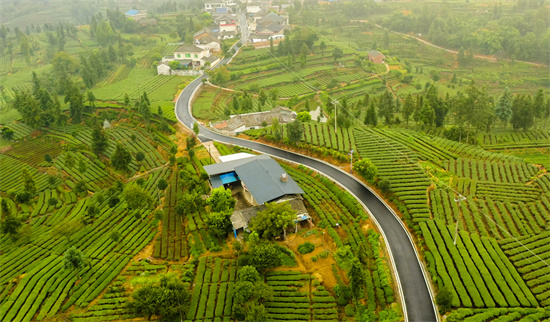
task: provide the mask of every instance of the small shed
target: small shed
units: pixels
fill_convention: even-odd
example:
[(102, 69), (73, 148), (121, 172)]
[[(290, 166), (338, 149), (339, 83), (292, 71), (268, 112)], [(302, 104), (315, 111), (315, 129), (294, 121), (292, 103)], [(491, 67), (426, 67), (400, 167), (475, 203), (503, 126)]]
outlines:
[(368, 60), (372, 62), (378, 64), (384, 63), (385, 56), (381, 53), (378, 51), (374, 50), (370, 50), (369, 52), (368, 50)]

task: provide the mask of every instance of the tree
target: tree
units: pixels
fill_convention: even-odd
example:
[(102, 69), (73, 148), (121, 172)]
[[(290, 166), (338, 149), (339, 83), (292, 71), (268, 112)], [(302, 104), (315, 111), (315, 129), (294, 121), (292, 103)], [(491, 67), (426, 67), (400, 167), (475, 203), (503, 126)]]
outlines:
[(391, 184), (389, 180), (383, 179), (378, 184), (378, 186), (380, 190), (384, 195), (388, 195), (391, 191)]
[(425, 124), (423, 125), (433, 126), (435, 118), (435, 112), (431, 105), (429, 103), (427, 99), (425, 99), (422, 107), (420, 110), (420, 120)]
[(257, 271), (261, 273), (270, 268), (277, 267), (283, 264), (282, 255), (280, 251), (276, 245), (270, 244), (260, 244), (252, 247), (247, 253), (242, 255), (239, 263), (243, 262), (243, 266), (248, 265), (255, 267)]
[(338, 48), (334, 48), (332, 56), (334, 60), (335, 61), (336, 61), (342, 58), (343, 57), (343, 53), (342, 49)]
[(376, 126), (377, 124), (378, 119), (375, 106), (374, 101), (371, 101), (368, 108), (367, 107), (364, 123), (365, 125)]
[(63, 263), (64, 269), (69, 269), (76, 272), (77, 278), (78, 281), (79, 277), (80, 271), (85, 265), (85, 258), (82, 252), (74, 247), (69, 248), (64, 254)]
[[(21, 219), (18, 218), (9, 214), (6, 215), (3, 208), (3, 215), (4, 219), (0, 222), (0, 232), (3, 234), (8, 234), (14, 242), (17, 239), (18, 235), (18, 230), (22, 227), (22, 223)], [(3, 200), (2, 198), (2, 202), (6, 202)]]
[(174, 275), (170, 274), (160, 275), (160, 280), (158, 283), (147, 285), (134, 291), (131, 296), (128, 306), (132, 312), (141, 315), (146, 315), (149, 321), (153, 315), (157, 315), (161, 316), (163, 320), (174, 321), (178, 320), (183, 321), (188, 308), (190, 298), (190, 294), (187, 286)]
[[(545, 115), (544, 114), (545, 103), (544, 92), (542, 88), (537, 91), (537, 92), (534, 98), (533, 99), (533, 106), (532, 108), (535, 120), (541, 118)], [(536, 121), (534, 121), (535, 128), (536, 130)]]
[(111, 236), (109, 236), (111, 240), (113, 240), (117, 244), (120, 239), (121, 235), (118, 231), (114, 231), (109, 235)]
[(205, 201), (209, 205), (212, 212), (218, 212), (231, 213), (235, 206), (236, 201), (233, 198), (230, 189), (226, 189), (222, 185), (220, 187), (213, 189), (210, 197)]
[(324, 41), (321, 41), (320, 45), (319, 46), (320, 49), (322, 53), (322, 57), (324, 57), (324, 51), (326, 48), (327, 47)]
[(95, 125), (92, 131), (91, 149), (92, 148), (93, 153), (99, 156), (101, 156), (105, 154), (105, 152), (109, 146), (108, 138), (106, 133), (104, 129), (99, 125)]
[(127, 204), (130, 209), (139, 209), (145, 207), (149, 205), (151, 201), (150, 197), (144, 189), (137, 185), (129, 185), (124, 189), (125, 199)]
[(508, 88), (509, 87), (506, 87), (504, 93), (499, 98), (496, 105), (495, 110), (495, 114), (503, 123), (505, 127), (507, 123), (510, 119), (512, 112), (512, 100), (513, 98)]
[(159, 190), (165, 190), (168, 186), (167, 180), (163, 178), (161, 178), (158, 183), (157, 186)]
[(70, 83), (67, 90), (65, 97), (65, 103), (69, 102), (69, 107), (70, 115), (73, 124), (77, 124), (81, 122), (84, 105), (83, 104), (83, 96), (76, 84)]
[(65, 166), (69, 168), (73, 168), (75, 164), (75, 160), (72, 154), (73, 153), (67, 153), (64, 160)]
[(230, 215), (231, 217), (231, 212), (214, 212), (209, 214), (206, 224), (210, 233), (217, 238), (222, 240), (226, 238), (229, 230), (231, 226)]
[(89, 103), (89, 107), (90, 107), (92, 111), (95, 111), (96, 106), (95, 104), (96, 98), (92, 91), (88, 90), (87, 93), (87, 99)]
[(303, 133), (303, 129), (302, 122), (298, 118), (294, 120), (294, 121), (287, 124), (287, 134), (288, 138), (292, 143), (296, 143), (300, 141), (302, 137)]
[(50, 163), (54, 160), (52, 158), (49, 154), (45, 154), (44, 157), (44, 161)]
[(385, 122), (385, 124), (392, 124), (395, 111), (396, 107), (394, 98), (390, 91), (387, 88), (381, 96), (380, 94), (379, 101), (379, 115), (384, 118)]
[(194, 135), (198, 135), (200, 130), (199, 127), (198, 123), (196, 122), (194, 122), (193, 125), (193, 132), (196, 134)]
[(162, 296), (160, 288), (150, 285), (138, 289), (132, 293), (131, 297), (132, 297), (128, 304), (131, 311), (139, 315), (146, 315), (149, 321), (153, 315), (159, 313), (160, 308), (159, 300)]
[(439, 307), (439, 311), (442, 315), (449, 311), (451, 308), (451, 306), (453, 298), (453, 293), (448, 290), (449, 289), (443, 288), (437, 293), (436, 298), (436, 303)]
[(34, 195), (36, 191), (36, 185), (34, 180), (27, 170), (28, 169), (23, 168), (21, 172), (21, 174), (23, 181), (23, 188), (24, 192), (31, 194), (29, 195)]
[(2, 138), (9, 141), (13, 139), (14, 135), (14, 131), (11, 128), (4, 126), (1, 131), (1, 134)]
[(354, 258), (351, 263), (351, 267), (348, 273), (348, 277), (350, 281), (350, 285), (353, 296), (358, 300), (361, 298), (361, 289), (365, 283), (365, 279), (363, 270), (361, 264), (357, 258)]
[(82, 174), (86, 172), (87, 170), (87, 164), (84, 158), (80, 158), (79, 161), (78, 167), (78, 171)]
[(278, 118), (272, 118), (271, 129), (274, 136), (275, 140), (280, 141), (281, 137), (281, 127)]
[(260, 281), (260, 276), (258, 272), (255, 267), (247, 265), (245, 266), (244, 266), (239, 269), (237, 278), (239, 282), (243, 282), (247, 281), (253, 283)]
[(377, 167), (368, 159), (364, 158), (359, 161), (355, 162), (353, 166), (353, 170), (360, 174), (363, 177), (369, 182), (373, 182), (373, 181), (377, 174)]
[(88, 187), (85, 180), (81, 180), (77, 182), (74, 187), (73, 190), (77, 195), (81, 197), (85, 197), (88, 193)]
[(306, 111), (302, 111), (297, 114), (297, 119), (304, 123), (311, 121), (311, 117), (310, 113)]
[(288, 202), (277, 203), (273, 202), (271, 203), (265, 203), (266, 209), (263, 211), (258, 212), (257, 216), (252, 219), (249, 226), (250, 230), (257, 232), (261, 238), (270, 239), (279, 236), (284, 233), (286, 238), (286, 233), (285, 229), (292, 226), (297, 215)]
[(145, 159), (145, 155), (142, 151), (138, 151), (135, 156), (136, 161), (139, 162), (143, 161)]
[(522, 128), (526, 130), (531, 127), (534, 123), (534, 116), (533, 105), (531, 101), (531, 96), (527, 95), (518, 94), (514, 99), (512, 105), (512, 109), (511, 122), (514, 129), (518, 129)]
[(402, 110), (402, 115), (407, 125), (408, 125), (410, 117), (413, 115), (415, 108), (415, 104), (414, 99), (413, 99), (411, 94), (408, 94), (406, 98), (405, 99)]
[(114, 153), (111, 158), (111, 162), (113, 166), (116, 170), (123, 171), (128, 171), (128, 166), (130, 162), (131, 162), (132, 156), (121, 143), (117, 143), (115, 152)]

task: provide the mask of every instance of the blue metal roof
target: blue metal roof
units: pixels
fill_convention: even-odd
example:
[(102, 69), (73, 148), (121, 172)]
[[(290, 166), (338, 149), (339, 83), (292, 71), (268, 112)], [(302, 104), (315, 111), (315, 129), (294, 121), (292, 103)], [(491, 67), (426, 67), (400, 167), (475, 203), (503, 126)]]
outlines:
[(133, 9), (130, 10), (125, 13), (125, 15), (129, 15), (133, 16), (139, 13), (139, 10)]
[(223, 184), (225, 184), (238, 181), (239, 180), (237, 175), (235, 172), (232, 172), (228, 173), (220, 175), (220, 178)]

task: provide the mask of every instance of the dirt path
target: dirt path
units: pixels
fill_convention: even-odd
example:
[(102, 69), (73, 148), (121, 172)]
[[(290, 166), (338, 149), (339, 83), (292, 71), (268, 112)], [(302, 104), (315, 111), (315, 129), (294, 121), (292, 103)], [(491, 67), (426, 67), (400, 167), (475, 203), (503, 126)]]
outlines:
[[(381, 26), (375, 23), (375, 26), (384, 30), (397, 34), (413, 38), (423, 43), (432, 47), (437, 48), (456, 55), (458, 51), (442, 47), (434, 44), (428, 41), (416, 36), (395, 31)], [(499, 59), (492, 55), (484, 55), (474, 54), (473, 57), (479, 59), (486, 60), (490, 62), (496, 63)], [(527, 64), (538, 67), (547, 67), (549, 66), (541, 63), (532, 62), (517, 60), (514, 62), (519, 62)], [(511, 62), (513, 60), (503, 58), (499, 60)]]

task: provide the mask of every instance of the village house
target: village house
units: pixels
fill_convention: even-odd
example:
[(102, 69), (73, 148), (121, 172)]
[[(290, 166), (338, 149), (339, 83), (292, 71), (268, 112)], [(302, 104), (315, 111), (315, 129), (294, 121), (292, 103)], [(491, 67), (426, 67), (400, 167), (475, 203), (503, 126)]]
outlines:
[(263, 128), (271, 124), (274, 118), (278, 120), (280, 124), (285, 124), (294, 121), (296, 117), (296, 113), (288, 108), (282, 106), (278, 106), (269, 111), (252, 113), (234, 115), (230, 116), (230, 119), (210, 124), (212, 126), (226, 135), (236, 135), (246, 130)]
[(246, 205), (237, 207), (231, 217), (235, 238), (239, 231), (247, 229), (250, 220), (256, 216), (259, 211), (265, 210), (265, 202), (288, 202), (296, 213), (296, 230), (299, 222), (306, 221), (311, 222), (301, 196), (304, 192), (291, 177), (277, 162), (267, 155), (254, 155), (241, 153), (237, 155), (230, 155), (228, 160), (216, 164), (204, 166), (204, 170), (208, 173), (212, 188), (217, 188), (222, 186), (232, 191), (232, 195), (241, 195)]
[(147, 17), (147, 12), (148, 11), (144, 10), (131, 9), (125, 13), (125, 17), (128, 19), (131, 19), (135, 21), (139, 21)]
[(216, 9), (223, 8), (232, 8), (237, 6), (238, 4), (233, 0), (209, 0), (204, 2), (204, 5), (205, 11), (210, 12), (216, 11)]
[[(213, 65), (220, 60), (220, 58), (211, 54), (211, 49), (208, 44), (206, 45), (185, 45), (181, 46), (175, 50), (173, 55), (165, 56), (157, 66), (157, 75), (196, 75), (194, 71), (201, 67), (209, 66)], [(179, 62), (179, 67), (187, 71), (185, 72), (173, 70), (169, 64), (174, 61)]]
[(219, 31), (222, 32), (236, 32), (237, 30), (237, 24), (238, 26), (237, 17), (234, 15), (229, 14), (225, 14), (216, 18), (214, 21), (219, 27)]
[(368, 60), (372, 62), (378, 64), (384, 63), (385, 56), (381, 53), (378, 51), (374, 50), (370, 50), (369, 52), (368, 50)]

